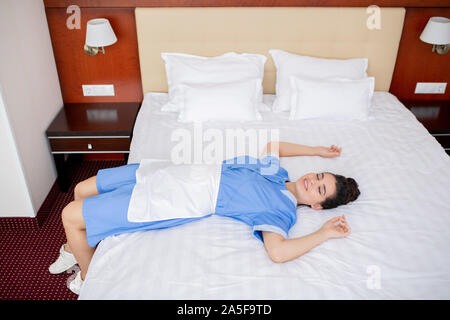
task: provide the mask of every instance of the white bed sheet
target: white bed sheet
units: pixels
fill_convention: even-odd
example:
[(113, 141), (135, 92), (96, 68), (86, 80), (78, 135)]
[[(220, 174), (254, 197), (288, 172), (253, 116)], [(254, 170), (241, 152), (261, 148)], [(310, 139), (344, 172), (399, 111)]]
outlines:
[[(342, 156), (334, 159), (311, 157), (282, 158), (281, 163), (288, 171), (293, 180), (308, 172), (329, 171), (355, 178), (360, 185), (361, 195), (354, 203), (334, 209), (318, 211), (303, 206), (298, 209), (298, 220), (289, 233), (290, 238), (306, 235), (318, 229), (327, 219), (344, 213), (353, 232), (346, 238), (329, 240), (298, 259), (280, 264), (273, 263), (268, 257), (261, 242), (254, 238), (249, 226), (229, 218), (216, 216), (173, 228), (113, 236), (102, 241), (96, 250), (80, 294), (79, 299), (450, 299), (450, 203), (448, 199), (450, 188), (450, 158), (438, 143), (403, 105), (392, 94), (375, 91), (369, 121), (338, 121), (308, 120), (288, 121), (288, 113), (262, 113), (263, 121), (236, 125), (243, 128), (280, 128), (280, 140), (309, 145), (338, 145), (343, 147)], [(128, 163), (145, 158), (170, 159), (170, 149), (177, 143), (169, 141), (173, 129), (190, 127), (176, 121), (177, 113), (160, 112), (160, 107), (168, 99), (164, 93), (147, 93), (137, 119)], [(266, 102), (273, 102), (273, 96), (265, 95)], [(211, 127), (226, 126), (215, 123)]]

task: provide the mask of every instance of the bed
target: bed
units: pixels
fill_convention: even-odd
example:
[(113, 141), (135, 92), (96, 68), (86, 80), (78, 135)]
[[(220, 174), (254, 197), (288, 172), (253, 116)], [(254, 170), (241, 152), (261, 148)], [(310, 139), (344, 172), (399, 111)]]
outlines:
[[(308, 172), (330, 171), (354, 178), (360, 184), (361, 195), (358, 200), (348, 205), (318, 212), (302, 205), (297, 210), (298, 221), (289, 231), (290, 238), (306, 235), (316, 230), (331, 217), (344, 214), (353, 232), (345, 239), (329, 240), (300, 258), (282, 264), (272, 263), (264, 249), (264, 245), (253, 236), (250, 227), (238, 221), (224, 217), (214, 216), (169, 229), (146, 231), (108, 237), (99, 244), (89, 268), (79, 299), (450, 299), (450, 232), (450, 205), (447, 198), (450, 187), (450, 159), (444, 150), (397, 98), (388, 92), (403, 22), (404, 10), (400, 8), (382, 9), (383, 27), (377, 35), (365, 29), (358, 38), (354, 33), (349, 37), (365, 44), (350, 44), (343, 35), (354, 29), (351, 23), (337, 31), (330, 39), (328, 34), (318, 30), (319, 39), (332, 41), (326, 48), (321, 41), (304, 39), (302, 48), (298, 43), (292, 44), (292, 33), (287, 32), (281, 40), (273, 34), (260, 31), (258, 23), (272, 18), (263, 31), (273, 30), (282, 18), (287, 29), (292, 30), (291, 19), (310, 25), (318, 18), (351, 16), (347, 21), (366, 21), (365, 8), (186, 8), (137, 9), (136, 15), (144, 99), (136, 121), (128, 163), (134, 163), (146, 158), (169, 159), (175, 143), (171, 137), (178, 129), (192, 135), (206, 132), (211, 128), (221, 130), (277, 130), (280, 140), (309, 145), (338, 145), (343, 148), (342, 155), (334, 159), (311, 157), (282, 158), (281, 163), (293, 180)], [(371, 102), (370, 118), (366, 121), (289, 120), (288, 112), (261, 112), (263, 120), (243, 123), (205, 123), (201, 126), (177, 122), (177, 114), (160, 110), (168, 98), (163, 65), (158, 56), (162, 51), (172, 51), (214, 55), (227, 49), (265, 53), (272, 46), (312, 55), (337, 58), (366, 56), (370, 59), (368, 73), (376, 77), (376, 89)], [(268, 61), (264, 81), (264, 102), (270, 106), (275, 98), (273, 65)], [(214, 36), (232, 16), (232, 22), (227, 36), (234, 40), (204, 41), (210, 36)], [(250, 18), (258, 27), (242, 33), (243, 24)], [(191, 22), (193, 26), (191, 31), (180, 31), (180, 25)], [(202, 22), (212, 26), (205, 32)], [(163, 35), (154, 30), (163, 26)]]

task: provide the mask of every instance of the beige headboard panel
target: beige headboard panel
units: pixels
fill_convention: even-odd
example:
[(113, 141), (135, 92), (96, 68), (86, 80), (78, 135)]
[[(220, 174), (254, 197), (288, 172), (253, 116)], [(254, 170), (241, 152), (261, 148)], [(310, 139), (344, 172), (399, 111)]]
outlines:
[(367, 21), (373, 13), (367, 13), (365, 7), (350, 8), (336, 7), (292, 7), (288, 8), (276, 7), (227, 7), (223, 8), (135, 8), (143, 92), (167, 92), (167, 82), (164, 63), (160, 55), (161, 52), (178, 52), (206, 56), (215, 56), (231, 51), (263, 54), (267, 56), (263, 86), (265, 93), (275, 93), (276, 70), (268, 50), (273, 49), (282, 49), (293, 53), (326, 58), (346, 58), (365, 57), (369, 59), (368, 74), (375, 77), (377, 91), (388, 91), (392, 77), (402, 30), (405, 12), (405, 8), (381, 8), (380, 21), (381, 28), (370, 30), (367, 26)]

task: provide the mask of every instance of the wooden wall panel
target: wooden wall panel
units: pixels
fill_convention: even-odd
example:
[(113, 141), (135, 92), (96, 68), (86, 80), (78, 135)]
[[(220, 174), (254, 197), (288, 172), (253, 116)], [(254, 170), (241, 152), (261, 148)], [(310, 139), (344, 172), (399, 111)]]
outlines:
[(44, 0), (45, 7), (66, 7), (70, 5), (77, 5), (81, 7), (196, 7), (249, 6), (334, 6), (339, 7), (343, 6), (348, 7), (366, 7), (372, 5), (376, 5), (386, 7), (450, 7), (450, 0)]
[[(62, 7), (65, 1), (59, 1), (45, 0), (47, 16), (64, 102), (129, 102), (143, 100), (139, 63), (136, 29), (134, 14), (134, 7), (110, 8), (101, 7), (107, 4), (112, 6), (120, 4), (124, 6), (136, 3), (144, 5), (149, 3), (144, 0), (128, 0), (118, 2), (114, 0), (93, 1), (67, 1), (73, 4), (79, 4), (81, 8), (81, 29), (68, 30), (66, 26), (66, 19), (71, 15), (66, 13), (66, 7)], [(450, 53), (440, 55), (431, 52), (431, 45), (422, 42), (419, 37), (428, 20), (432, 16), (441, 16), (450, 17), (450, 8), (407, 8), (404, 27), (396, 64), (390, 90), (394, 94), (401, 99), (410, 100), (450, 100)], [(83, 50), (85, 36), (86, 22), (90, 19), (104, 17), (109, 19), (118, 38), (118, 42), (111, 46), (106, 47), (106, 55), (100, 53), (92, 57), (86, 55)], [(111, 84), (115, 86), (116, 97), (83, 97), (81, 84)], [(414, 94), (416, 82), (449, 82), (446, 93), (442, 95), (434, 95)], [(184, 1), (169, 0), (165, 1), (152, 1), (152, 4), (195, 3), (199, 1)], [(217, 1), (223, 5), (233, 1)], [(332, 3), (329, 1), (317, 1), (314, 3)], [(450, 5), (450, 1), (441, 1), (440, 3)], [(273, 4), (280, 4), (280, 1), (268, 1)], [(256, 3), (250, 0), (245, 3)], [(97, 7), (82, 7), (88, 5)]]
[[(430, 17), (437, 16), (442, 16), (450, 18), (450, 8), (407, 8), (402, 35), (392, 82), (391, 83), (390, 92), (396, 95), (399, 99), (410, 100), (450, 100), (450, 52), (444, 55), (440, 55), (431, 51), (433, 45), (422, 42), (419, 37)], [(446, 94), (414, 94), (415, 87), (417, 82), (447, 82)]]
[[(66, 13), (66, 8), (46, 8), (47, 18), (64, 102), (135, 102), (143, 100), (139, 63), (136, 28), (134, 16), (134, 8), (81, 8), (80, 13), (81, 22), (80, 29), (67, 29), (66, 21), (72, 13)], [(118, 40), (115, 44), (105, 47), (106, 54), (100, 52), (94, 56), (88, 56), (83, 50), (86, 32), (86, 24), (88, 20), (101, 17), (107, 18), (110, 22)], [(82, 90), (82, 84), (114, 84), (115, 96), (99, 97), (84, 97)]]

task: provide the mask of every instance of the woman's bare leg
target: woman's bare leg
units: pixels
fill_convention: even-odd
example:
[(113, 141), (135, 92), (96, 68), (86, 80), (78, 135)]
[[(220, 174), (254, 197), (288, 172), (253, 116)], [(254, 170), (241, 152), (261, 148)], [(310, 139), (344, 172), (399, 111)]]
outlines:
[[(89, 178), (80, 182), (75, 186), (74, 191), (74, 200), (76, 201), (80, 201), (88, 197), (94, 196), (98, 194), (98, 192), (96, 184), (96, 176), (93, 176)], [(70, 253), (72, 253), (72, 249), (68, 243), (67, 242), (64, 246), (64, 250)]]
[(75, 201), (84, 199), (98, 194), (98, 192), (96, 184), (96, 176), (93, 176), (89, 178), (80, 182), (75, 186), (74, 191), (74, 199)]
[(70, 203), (62, 210), (62, 218), (67, 240), (67, 244), (69, 245), (71, 251), (75, 257), (81, 270), (81, 278), (84, 279), (88, 269), (89, 264), (95, 251), (95, 248), (90, 247), (87, 242), (86, 228), (82, 213), (83, 200), (78, 200)]

